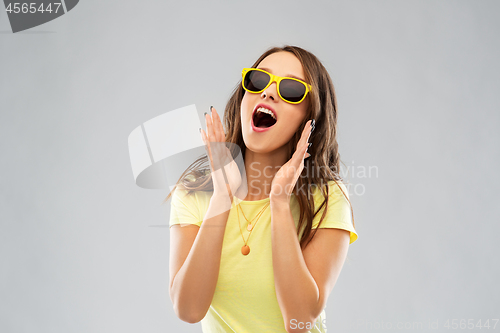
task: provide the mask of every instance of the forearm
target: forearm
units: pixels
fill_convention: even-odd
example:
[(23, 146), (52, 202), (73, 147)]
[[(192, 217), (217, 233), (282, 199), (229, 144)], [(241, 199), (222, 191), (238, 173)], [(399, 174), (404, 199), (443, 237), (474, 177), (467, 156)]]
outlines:
[(191, 322), (198, 322), (204, 317), (212, 301), (218, 277), (222, 249), (223, 239), (229, 213), (230, 199), (222, 199), (217, 196), (213, 196), (211, 200), (203, 222), (194, 241), (190, 251), (185, 261), (174, 278), (172, 285), (171, 296), (176, 314), (181, 318), (187, 318)]
[(319, 289), (304, 260), (297, 235), (297, 231), (294, 222), (289, 203), (281, 201), (271, 201), (272, 254), (275, 284), (278, 302), (283, 315), (286, 327), (290, 327), (290, 321), (294, 320), (298, 322), (309, 322), (317, 318), (312, 318), (319, 301)]

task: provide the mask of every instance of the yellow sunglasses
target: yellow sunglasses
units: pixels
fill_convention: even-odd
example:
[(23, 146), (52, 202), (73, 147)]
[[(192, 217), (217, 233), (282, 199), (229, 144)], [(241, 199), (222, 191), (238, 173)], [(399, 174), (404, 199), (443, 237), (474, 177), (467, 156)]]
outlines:
[(297, 104), (301, 103), (312, 89), (311, 85), (301, 80), (294, 78), (277, 76), (258, 68), (244, 68), (242, 72), (242, 85), (245, 90), (251, 93), (260, 93), (269, 87), (273, 82), (277, 82), (277, 90), (280, 98), (289, 103), (293, 104)]

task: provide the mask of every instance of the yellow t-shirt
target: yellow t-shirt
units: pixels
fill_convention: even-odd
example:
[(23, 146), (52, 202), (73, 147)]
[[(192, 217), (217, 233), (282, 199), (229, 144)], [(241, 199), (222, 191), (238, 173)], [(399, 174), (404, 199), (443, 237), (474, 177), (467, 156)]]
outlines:
[[(272, 261), (271, 226), (270, 206), (268, 206), (260, 217), (250, 234), (246, 227), (247, 223), (241, 213), (242, 209), (247, 219), (253, 219), (269, 200), (269, 198), (255, 201), (243, 201), (235, 197), (229, 214), (224, 236), (218, 280), (211, 305), (206, 315), (201, 321), (203, 333), (235, 332), (240, 333), (271, 332), (286, 332), (284, 321), (278, 302), (275, 289)], [(201, 225), (209, 204), (212, 192), (199, 191), (187, 196), (187, 190), (177, 188), (172, 196), (169, 225), (185, 223)], [(350, 205), (334, 181), (329, 181), (329, 203), (327, 213), (319, 228), (336, 228), (350, 231), (350, 243), (354, 242), (358, 236), (352, 224)], [(314, 333), (326, 332), (326, 317), (324, 309), (309, 332)], [(290, 203), (293, 218), (297, 229), (299, 220), (300, 208), (293, 194)], [(314, 187), (315, 211), (323, 201), (323, 196), (319, 188)], [(251, 252), (246, 256), (241, 253), (241, 248), (244, 244), (241, 232), (246, 240), (250, 236), (247, 243)], [(324, 208), (313, 218), (313, 229), (317, 227)], [(240, 230), (235, 204), (240, 204)], [(344, 184), (338, 182), (348, 197), (348, 191)]]

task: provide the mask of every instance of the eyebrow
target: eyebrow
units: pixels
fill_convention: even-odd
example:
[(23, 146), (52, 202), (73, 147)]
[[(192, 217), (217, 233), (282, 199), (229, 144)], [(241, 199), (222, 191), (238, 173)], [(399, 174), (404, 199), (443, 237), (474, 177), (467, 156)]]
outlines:
[[(306, 82), (305, 79), (301, 78), (291, 74), (288, 74), (285, 76), (295, 78), (300, 80)], [(260, 67), (262, 68), (257, 68), (260, 69), (265, 70), (269, 72), (271, 72), (268, 68)]]

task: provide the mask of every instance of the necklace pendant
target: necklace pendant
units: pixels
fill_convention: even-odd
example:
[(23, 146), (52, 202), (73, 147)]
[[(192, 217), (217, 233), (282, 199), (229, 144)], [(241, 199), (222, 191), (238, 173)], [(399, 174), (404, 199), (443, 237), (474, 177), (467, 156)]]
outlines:
[(252, 231), (253, 227), (253, 226), (250, 222), (247, 226), (247, 230), (250, 231)]
[(250, 249), (248, 245), (244, 245), (241, 249), (242, 254), (245, 255), (245, 256), (249, 254), (250, 250)]

